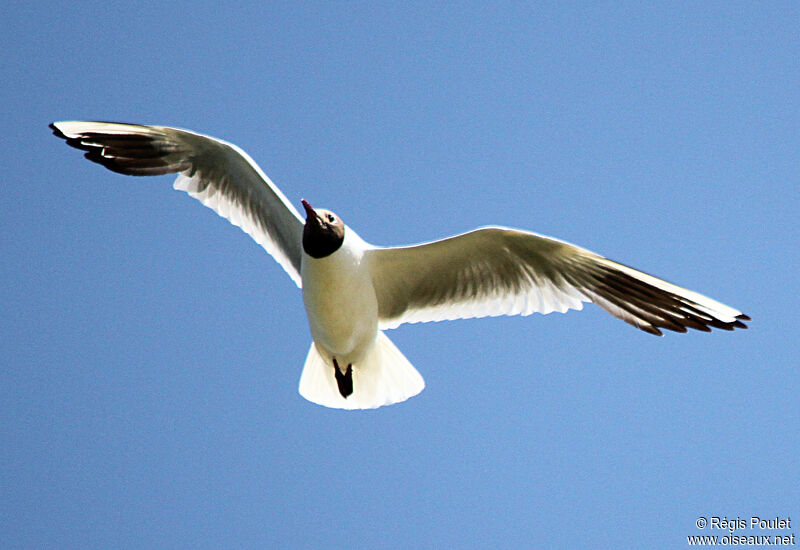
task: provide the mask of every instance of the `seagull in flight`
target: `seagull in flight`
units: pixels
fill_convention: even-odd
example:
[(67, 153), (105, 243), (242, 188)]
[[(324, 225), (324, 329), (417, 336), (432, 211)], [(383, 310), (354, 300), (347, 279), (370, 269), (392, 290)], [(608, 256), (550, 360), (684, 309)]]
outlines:
[(249, 156), (234, 144), (179, 128), (89, 121), (67, 121), (50, 124), (53, 133), (71, 146), (84, 151), (86, 158), (118, 173), (139, 177), (177, 173), (173, 187), (189, 194), (243, 230), (277, 260), (301, 290), (313, 340), (301, 374), (298, 392), (309, 401), (337, 409), (369, 409), (404, 401), (423, 390), (424, 379), (383, 332), (400, 324), (505, 315), (523, 315), (582, 309), (584, 302), (593, 302), (617, 318), (658, 337), (664, 329), (675, 331), (745, 328), (749, 317), (736, 309), (561, 240), (518, 229), (503, 227), (485, 227), (436, 241), (400, 247), (378, 247), (363, 240), (334, 213), (301, 200), (306, 220)]

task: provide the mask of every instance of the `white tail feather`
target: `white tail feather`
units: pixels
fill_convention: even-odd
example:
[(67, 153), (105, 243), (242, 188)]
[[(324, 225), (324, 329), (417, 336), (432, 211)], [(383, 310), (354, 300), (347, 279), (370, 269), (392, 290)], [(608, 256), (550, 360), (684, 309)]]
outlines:
[(401, 402), (421, 392), (424, 387), (424, 379), (383, 332), (379, 332), (374, 345), (359, 364), (352, 366), (353, 393), (345, 399), (339, 392), (335, 377), (334, 366), (319, 353), (316, 344), (312, 343), (300, 378), (299, 393), (307, 400), (327, 407), (345, 409), (369, 409)]

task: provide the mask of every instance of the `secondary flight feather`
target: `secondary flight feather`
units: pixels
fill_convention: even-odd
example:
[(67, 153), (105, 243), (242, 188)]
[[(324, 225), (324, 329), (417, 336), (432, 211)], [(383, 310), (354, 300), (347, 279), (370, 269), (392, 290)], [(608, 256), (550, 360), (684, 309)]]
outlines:
[(746, 328), (747, 315), (734, 308), (563, 241), (519, 229), (487, 227), (429, 243), (400, 247), (380, 247), (366, 243), (332, 211), (314, 208), (308, 201), (301, 200), (306, 220), (245, 152), (226, 141), (176, 128), (103, 122), (71, 121), (50, 124), (54, 134), (85, 153), (86, 158), (116, 172), (137, 177), (177, 173), (173, 187), (186, 192), (245, 231), (278, 261), (302, 291), (313, 340), (301, 376), (299, 391), (306, 399), (329, 407), (349, 409), (373, 408), (406, 400), (424, 389), (424, 379), (382, 331), (408, 323), (503, 315), (524, 315), (581, 309), (586, 301), (595, 303), (619, 319), (651, 334), (662, 335), (662, 329), (677, 331)]

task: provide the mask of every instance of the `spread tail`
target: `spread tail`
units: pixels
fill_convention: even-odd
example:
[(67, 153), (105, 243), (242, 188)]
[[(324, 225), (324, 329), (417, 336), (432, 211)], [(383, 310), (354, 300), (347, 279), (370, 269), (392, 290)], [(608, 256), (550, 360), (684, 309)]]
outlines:
[(299, 393), (307, 400), (327, 407), (345, 409), (368, 409), (401, 402), (421, 392), (424, 387), (424, 381), (421, 376), (405, 357), (383, 332), (379, 332), (374, 345), (361, 362), (353, 365), (343, 374), (322, 356), (313, 342), (312, 343), (300, 378)]

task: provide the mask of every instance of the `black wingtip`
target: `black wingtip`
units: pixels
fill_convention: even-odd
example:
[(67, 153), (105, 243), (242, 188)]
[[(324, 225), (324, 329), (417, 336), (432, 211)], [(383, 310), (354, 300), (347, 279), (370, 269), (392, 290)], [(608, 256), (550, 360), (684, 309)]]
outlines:
[(51, 122), (48, 126), (52, 131), (53, 135), (62, 139), (67, 139), (67, 137), (57, 127), (55, 122)]
[(66, 144), (74, 148), (79, 149), (85, 151), (89, 151), (93, 149), (88, 146), (82, 145), (80, 138), (70, 138), (65, 134), (57, 127), (55, 122), (48, 124), (48, 126), (52, 131), (55, 136), (66, 141)]
[(335, 376), (339, 392), (345, 399), (353, 393), (352, 365), (349, 364), (344, 375), (336, 365), (334, 368)]
[(662, 331), (657, 327), (650, 325), (646, 325), (637, 327), (648, 333), (656, 336), (663, 337), (664, 335)]

